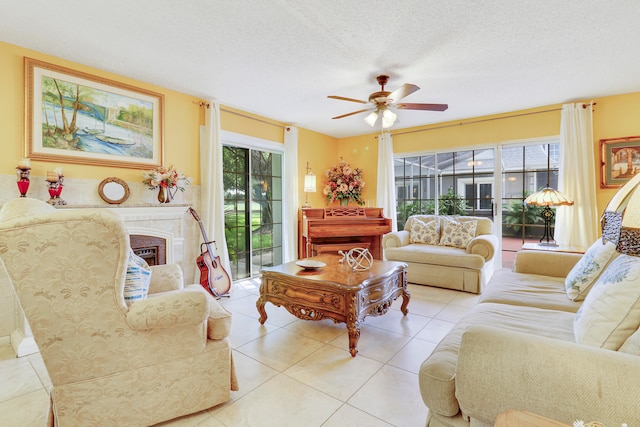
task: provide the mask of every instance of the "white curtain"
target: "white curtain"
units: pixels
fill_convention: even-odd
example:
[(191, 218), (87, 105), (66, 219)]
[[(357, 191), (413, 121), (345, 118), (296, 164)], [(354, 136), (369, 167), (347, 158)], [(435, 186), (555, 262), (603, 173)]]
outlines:
[(378, 207), (382, 207), (385, 217), (390, 218), (392, 222), (392, 231), (397, 231), (396, 210), (396, 205), (394, 167), (393, 146), (391, 134), (388, 132), (382, 132), (378, 139), (378, 169), (376, 203)]
[(298, 259), (297, 253), (298, 227), (298, 209), (299, 205), (298, 196), (298, 128), (290, 126), (284, 127), (284, 156), (283, 179), (283, 250), (284, 262), (289, 262)]
[(559, 206), (556, 210), (555, 240), (558, 244), (580, 246), (587, 248), (598, 238), (598, 222), (595, 185), (596, 185), (596, 171), (594, 155), (592, 120), (592, 105), (587, 105), (585, 109), (582, 103), (576, 104), (564, 104), (562, 108), (560, 132), (560, 168), (558, 190), (574, 199), (574, 206)]
[(211, 248), (216, 249), (224, 268), (232, 277), (224, 230), (224, 195), (223, 172), (223, 159), (222, 144), (220, 136), (220, 106), (216, 101), (211, 101), (205, 111), (205, 125), (201, 127), (200, 140), (201, 202), (201, 208), (198, 213), (202, 221), (209, 240), (214, 240), (217, 244)]

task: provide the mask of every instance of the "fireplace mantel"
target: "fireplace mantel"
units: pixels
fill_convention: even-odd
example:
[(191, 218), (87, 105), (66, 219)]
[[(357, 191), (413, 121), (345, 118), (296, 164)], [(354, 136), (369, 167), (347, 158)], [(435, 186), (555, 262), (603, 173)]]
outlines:
[(170, 219), (181, 218), (190, 206), (189, 204), (140, 204), (138, 205), (71, 205), (55, 206), (59, 209), (93, 209), (104, 208), (116, 213), (126, 220), (145, 219), (151, 217), (158, 219)]

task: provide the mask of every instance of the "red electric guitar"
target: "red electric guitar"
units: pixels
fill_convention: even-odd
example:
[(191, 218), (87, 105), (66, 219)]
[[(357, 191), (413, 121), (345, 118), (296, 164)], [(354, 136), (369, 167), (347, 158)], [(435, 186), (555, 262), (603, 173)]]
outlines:
[(229, 292), (231, 283), (230, 277), (226, 270), (222, 267), (219, 256), (212, 257), (213, 252), (210, 247), (211, 242), (215, 244), (215, 241), (209, 241), (202, 222), (195, 210), (190, 207), (189, 210), (192, 215), (199, 225), (204, 241), (200, 246), (200, 250), (201, 254), (197, 257), (196, 263), (200, 271), (200, 284), (216, 298), (220, 298)]

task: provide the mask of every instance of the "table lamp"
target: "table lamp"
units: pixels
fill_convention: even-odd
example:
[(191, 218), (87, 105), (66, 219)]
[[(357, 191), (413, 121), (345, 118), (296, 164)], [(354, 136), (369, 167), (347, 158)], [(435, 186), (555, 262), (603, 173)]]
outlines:
[(550, 187), (546, 187), (541, 190), (532, 194), (523, 201), (527, 205), (543, 206), (544, 207), (541, 214), (545, 224), (544, 234), (539, 244), (545, 246), (558, 246), (554, 239), (550, 224), (555, 215), (554, 211), (549, 207), (554, 206), (570, 206), (574, 204), (574, 202), (571, 198), (556, 190)]

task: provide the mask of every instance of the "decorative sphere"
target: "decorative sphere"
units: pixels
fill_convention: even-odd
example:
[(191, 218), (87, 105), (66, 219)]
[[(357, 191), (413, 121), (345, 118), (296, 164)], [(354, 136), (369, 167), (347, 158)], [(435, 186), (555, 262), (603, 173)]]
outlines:
[(371, 253), (368, 249), (364, 248), (354, 248), (349, 250), (345, 256), (348, 265), (355, 271), (365, 271), (370, 269), (373, 265), (373, 257)]

